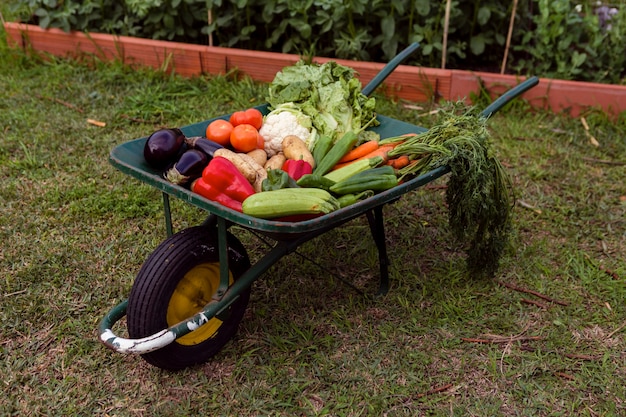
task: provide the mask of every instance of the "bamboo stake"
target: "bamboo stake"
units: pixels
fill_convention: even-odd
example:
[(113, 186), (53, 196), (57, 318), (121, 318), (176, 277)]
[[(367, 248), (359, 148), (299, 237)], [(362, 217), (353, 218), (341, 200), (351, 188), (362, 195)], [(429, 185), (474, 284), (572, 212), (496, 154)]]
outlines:
[[(213, 21), (212, 14), (212, 9), (209, 9), (208, 12), (208, 23), (209, 27), (211, 25)], [(209, 32), (208, 37), (208, 42), (209, 46), (213, 46), (213, 41), (212, 32)]]
[(442, 51), (442, 61), (441, 68), (445, 70), (446, 64), (447, 47), (447, 43), (449, 28), (450, 13), (451, 5), (451, 0), (447, 0), (446, 4), (444, 24), (443, 42)]
[(506, 67), (512, 34), (514, 23), (514, 18), (515, 18), (518, 0), (513, 0), (513, 4), (508, 32), (507, 36), (506, 43), (503, 60), (501, 65), (501, 69), (500, 74), (504, 74)]

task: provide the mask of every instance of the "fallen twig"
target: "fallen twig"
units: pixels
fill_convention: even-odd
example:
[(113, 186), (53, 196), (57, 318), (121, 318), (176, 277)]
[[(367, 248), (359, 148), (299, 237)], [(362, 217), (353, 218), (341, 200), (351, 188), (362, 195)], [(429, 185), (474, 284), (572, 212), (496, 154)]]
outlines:
[(534, 300), (526, 299), (520, 299), (521, 302), (529, 304), (534, 305), (543, 309), (547, 309), (548, 307), (548, 306), (544, 304)]
[(490, 335), (486, 335), (482, 338), (461, 338), (462, 341), (473, 343), (488, 344), (496, 344), (509, 343), (517, 341), (530, 341), (543, 340), (544, 338), (540, 336), (509, 336), (511, 337), (504, 336)]
[(606, 338), (611, 338), (611, 337), (625, 328), (626, 328), (626, 322), (624, 322), (617, 328), (610, 333), (608, 334)]
[(569, 374), (563, 372), (557, 371), (553, 373), (555, 374), (555, 375), (565, 379), (572, 380), (576, 379), (575, 378), (575, 377)]
[(590, 133), (589, 128), (589, 127), (585, 118), (581, 117), (580, 119), (585, 131), (585, 133), (589, 140), (592, 145), (596, 147), (600, 146), (600, 145), (596, 138)]
[(511, 343), (517, 341), (542, 340), (544, 338), (540, 336), (524, 336), (530, 326), (528, 326), (516, 335), (512, 336), (504, 336), (492, 334), (484, 334), (479, 338), (462, 338), (460, 339), (467, 342), (478, 343)]
[(519, 292), (521, 292), (534, 295), (540, 298), (550, 302), (564, 306), (570, 305), (568, 303), (561, 301), (553, 299), (545, 295), (535, 291), (519, 287), (512, 284), (506, 283), (498, 280), (498, 284)]
[(423, 393), (418, 393), (416, 398), (420, 398), (429, 395), (442, 392), (448, 390), (454, 385), (450, 383), (439, 387), (437, 387)]
[(422, 110), (425, 109), (421, 106), (419, 106), (411, 104), (403, 104), (402, 107), (411, 110)]
[(533, 211), (538, 214), (542, 214), (542, 211), (539, 209), (522, 200), (516, 200), (516, 201), (521, 207), (529, 209)]
[(35, 96), (41, 99), (46, 99), (57, 103), (65, 106), (82, 114), (84, 111), (76, 106), (68, 102), (55, 98), (46, 97), (38, 94)]
[(487, 344), (494, 343), (498, 343), (491, 340), (475, 338), (466, 338), (462, 337), (461, 340), (465, 342), (474, 343)]
[(415, 394), (409, 397), (403, 398), (403, 401), (399, 404), (395, 406), (390, 408), (387, 413), (383, 414), (385, 416), (390, 415), (391, 411), (393, 411), (401, 407), (405, 407), (412, 404), (414, 400), (430, 395), (443, 392), (448, 390), (452, 388), (454, 384), (450, 383), (451, 384), (447, 384), (437, 387), (433, 388), (425, 392)]
[(87, 119), (87, 123), (98, 127), (104, 127), (107, 125), (105, 124), (107, 123), (92, 119)]
[(21, 290), (9, 293), (6, 293), (2, 296), (6, 297), (10, 297), (16, 295), (22, 294), (27, 292), (28, 290), (26, 289), (22, 289), (24, 290)]

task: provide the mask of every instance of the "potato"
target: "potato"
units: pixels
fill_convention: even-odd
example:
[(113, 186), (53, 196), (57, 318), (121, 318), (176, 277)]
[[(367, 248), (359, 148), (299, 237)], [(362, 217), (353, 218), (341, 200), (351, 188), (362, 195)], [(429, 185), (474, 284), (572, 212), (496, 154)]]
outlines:
[(260, 166), (264, 166), (267, 161), (268, 160), (266, 151), (262, 149), (256, 149), (247, 153), (247, 155), (251, 156)]
[(286, 159), (285, 155), (281, 152), (280, 152), (271, 157), (264, 165), (264, 168), (266, 171), (272, 169), (281, 169)]
[(262, 165), (258, 164), (256, 160), (252, 157), (247, 154), (243, 153), (236, 154), (255, 171), (255, 178), (251, 183), (256, 192), (262, 192), (262, 183), (265, 178), (267, 178), (267, 172)]
[(304, 160), (310, 164), (312, 168), (315, 168), (315, 161), (311, 153), (306, 144), (303, 140), (298, 137), (294, 135), (289, 135), (284, 138), (282, 142), (283, 152), (287, 159)]
[(225, 148), (220, 148), (214, 152), (214, 156), (218, 156), (223, 157), (227, 159), (236, 166), (236, 167), (251, 184), (255, 182), (257, 177), (257, 173), (254, 167), (247, 161), (242, 158), (241, 155), (230, 150)]

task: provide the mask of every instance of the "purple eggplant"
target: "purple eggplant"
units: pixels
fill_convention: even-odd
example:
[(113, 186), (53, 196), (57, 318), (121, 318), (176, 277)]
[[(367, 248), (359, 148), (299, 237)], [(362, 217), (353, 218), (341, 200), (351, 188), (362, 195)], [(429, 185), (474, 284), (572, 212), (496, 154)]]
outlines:
[(210, 159), (204, 152), (196, 149), (187, 149), (181, 156), (175, 164), (164, 173), (164, 178), (174, 184), (181, 185), (185, 185), (191, 182), (195, 179), (201, 176), (203, 170), (207, 165)]
[(162, 129), (151, 134), (147, 140), (144, 147), (144, 157), (147, 163), (152, 167), (158, 169), (163, 169), (173, 162), (177, 160), (186, 147), (185, 136), (181, 130), (176, 128)]
[(212, 159), (214, 152), (218, 149), (223, 148), (223, 146), (205, 137), (199, 136), (194, 137), (186, 138), (186, 143), (190, 148), (199, 150), (203, 152)]

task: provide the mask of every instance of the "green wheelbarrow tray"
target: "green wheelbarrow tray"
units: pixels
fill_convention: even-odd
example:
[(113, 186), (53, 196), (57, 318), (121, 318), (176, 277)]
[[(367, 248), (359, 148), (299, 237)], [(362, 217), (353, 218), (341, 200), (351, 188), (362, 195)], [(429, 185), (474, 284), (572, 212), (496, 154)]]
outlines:
[[(308, 220), (296, 222), (287, 222), (261, 219), (238, 212), (203, 197), (183, 187), (175, 185), (163, 178), (161, 173), (150, 168), (146, 163), (143, 157), (143, 149), (147, 138), (141, 138), (120, 145), (113, 149), (110, 155), (110, 163), (121, 171), (138, 179), (147, 184), (152, 186), (169, 195), (176, 197), (238, 225), (277, 235), (295, 235), (332, 227), (376, 206), (389, 202), (399, 196), (439, 177), (447, 172), (445, 166), (410, 180), (405, 183), (353, 205), (346, 207), (323, 216)], [(425, 129), (414, 125), (379, 115), (377, 119), (381, 124), (375, 128), (369, 129), (379, 133), (382, 138), (405, 134), (425, 132)], [(207, 125), (215, 119), (205, 121), (180, 128), (187, 137), (204, 135)], [(266, 106), (259, 107), (263, 113), (267, 113)]]
[[(161, 173), (148, 166), (143, 157), (143, 151), (147, 136), (121, 144), (113, 149), (109, 159), (111, 164), (122, 172), (158, 189), (164, 193), (165, 202), (166, 226), (171, 235), (171, 225), (167, 196), (174, 196), (238, 225), (269, 233), (291, 235), (329, 229), (371, 209), (389, 202), (404, 194), (440, 177), (448, 172), (448, 167), (440, 167), (360, 202), (317, 218), (298, 222), (285, 222), (255, 218), (233, 210), (203, 197), (183, 187), (175, 185), (163, 178)], [(384, 116), (378, 115), (379, 126), (369, 129), (379, 134), (382, 139), (412, 133), (422, 133), (428, 129)], [(514, 98), (536, 85), (539, 81), (535, 76), (521, 83), (501, 96), (481, 113), (483, 117), (489, 117)], [(180, 128), (187, 137), (203, 136), (209, 123), (217, 119), (228, 119), (230, 114), (207, 120)], [(265, 115), (268, 111), (268, 105), (257, 106)]]
[[(186, 188), (172, 184), (145, 163), (142, 152), (147, 136), (124, 143), (114, 148), (110, 154), (110, 163), (122, 172), (162, 191), (167, 234), (172, 237), (172, 228), (169, 201), (171, 195), (210, 213), (203, 224), (216, 236), (217, 248), (219, 255), (219, 287), (210, 301), (199, 312), (185, 320), (148, 336), (140, 338), (126, 338), (116, 335), (112, 330), (114, 325), (126, 315), (129, 300), (124, 300), (109, 311), (101, 321), (99, 326), (100, 340), (107, 347), (119, 353), (131, 353), (144, 354), (158, 350), (199, 328), (229, 308), (265, 272), (281, 258), (293, 252), (301, 245), (328, 231), (362, 215), (366, 215), (379, 254), (380, 280), (378, 294), (385, 294), (388, 289), (388, 259), (386, 250), (383, 211), (384, 205), (395, 201), (405, 194), (437, 179), (450, 172), (448, 166), (442, 166), (407, 181), (395, 187), (352, 205), (313, 219), (297, 222), (289, 222), (260, 219), (232, 210), (192, 192)], [(235, 281), (229, 280), (228, 230), (231, 225), (237, 225), (252, 232), (269, 237), (276, 243)], [(379, 115), (380, 125), (371, 129), (384, 138), (410, 133), (420, 133), (427, 130), (422, 127)], [(532, 77), (507, 92), (481, 113), (487, 118), (513, 99), (537, 84), (538, 78)], [(186, 136), (203, 136), (208, 123), (218, 118), (227, 119), (229, 114), (180, 128)], [(400, 55), (362, 90), (369, 94), (404, 57)], [(267, 104), (257, 108), (267, 114)], [(416, 46), (404, 50), (405, 55), (413, 51)]]

